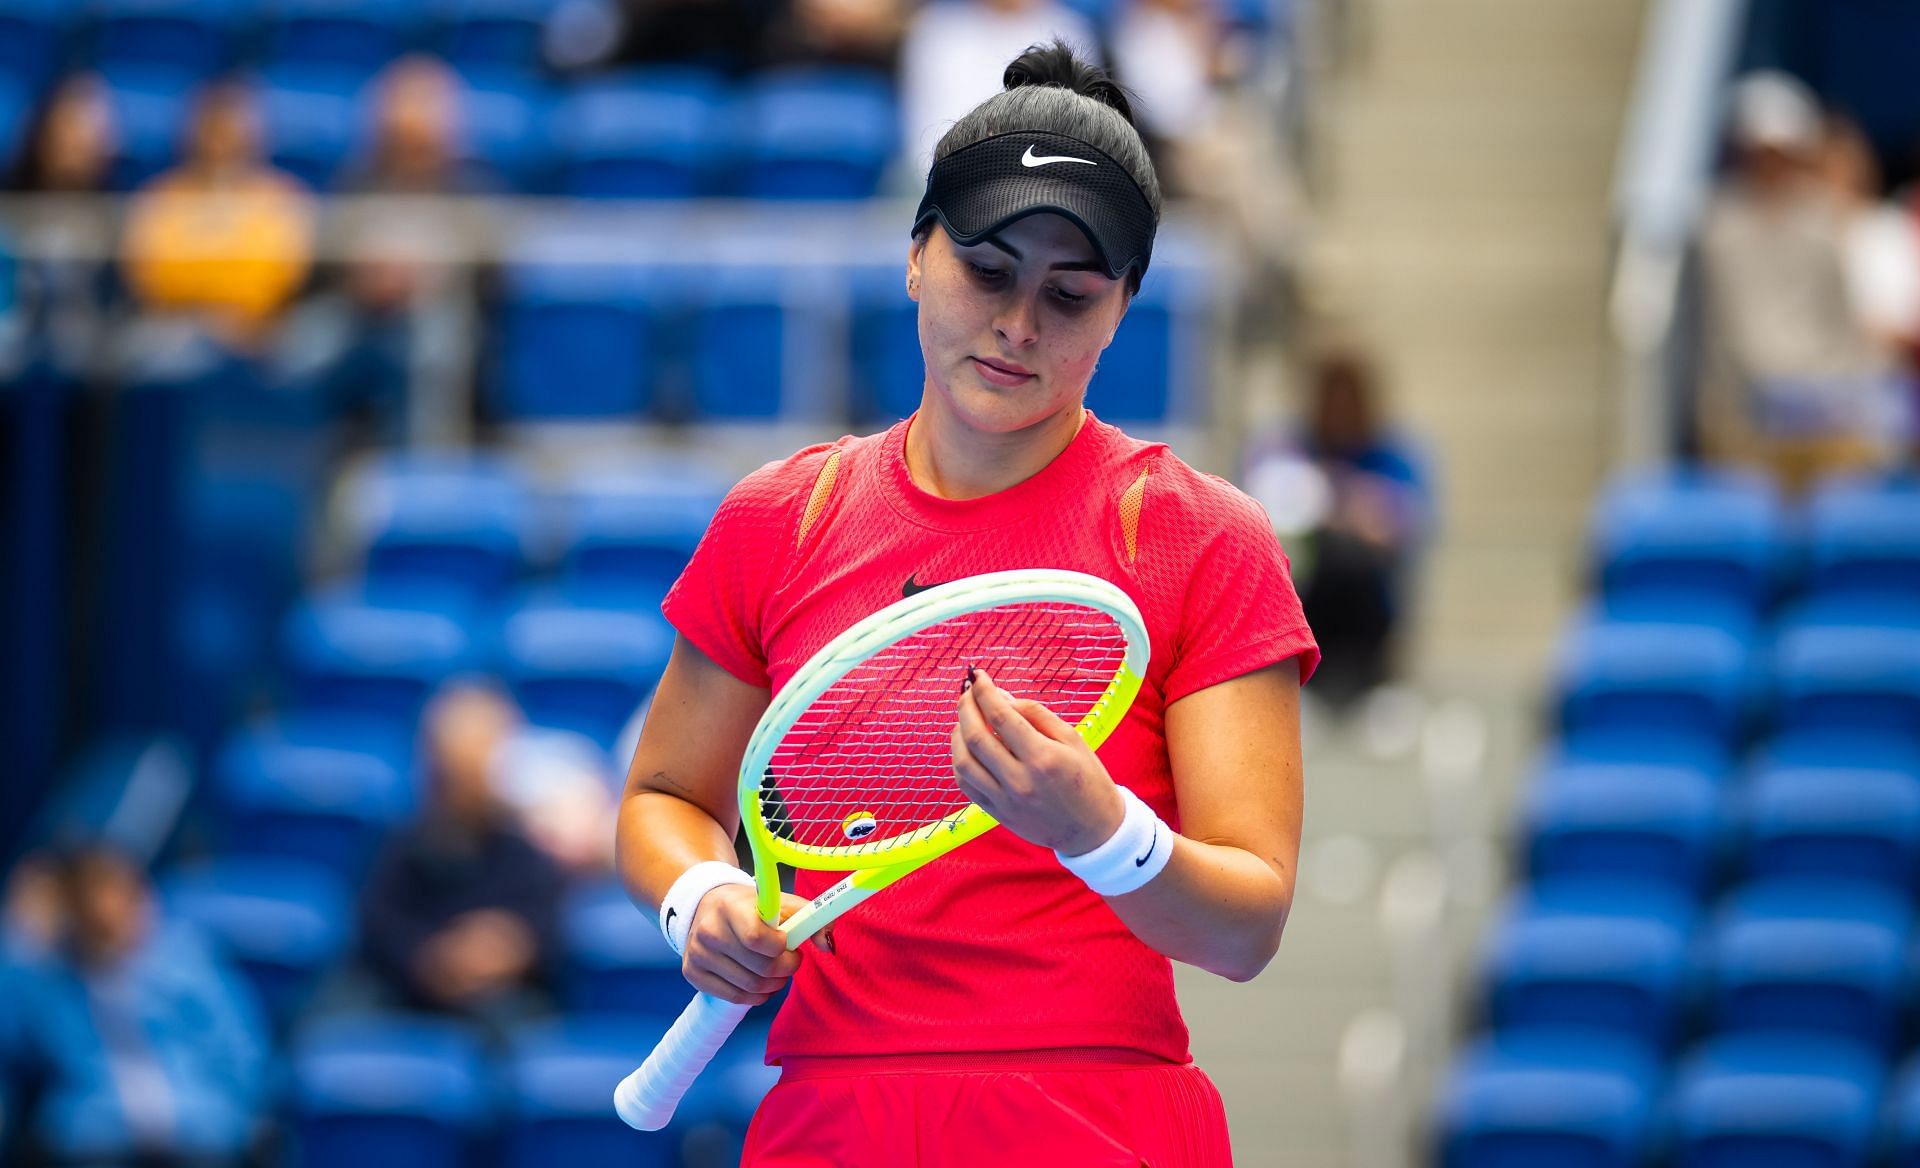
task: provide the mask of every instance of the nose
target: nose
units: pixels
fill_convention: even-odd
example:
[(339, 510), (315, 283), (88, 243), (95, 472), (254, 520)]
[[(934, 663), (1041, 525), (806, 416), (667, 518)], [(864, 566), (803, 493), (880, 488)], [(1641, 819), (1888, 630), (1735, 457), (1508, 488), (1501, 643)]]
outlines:
[(1032, 344), (1037, 338), (1037, 310), (1032, 298), (1025, 295), (1017, 294), (1008, 298), (995, 318), (995, 329), (1002, 341), (1010, 348), (1021, 348)]

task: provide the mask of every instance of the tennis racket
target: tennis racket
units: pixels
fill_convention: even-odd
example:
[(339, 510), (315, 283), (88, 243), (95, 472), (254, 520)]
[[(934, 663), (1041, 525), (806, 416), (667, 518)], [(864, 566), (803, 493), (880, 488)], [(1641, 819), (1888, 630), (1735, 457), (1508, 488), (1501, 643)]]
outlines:
[[(851, 873), (789, 917), (782, 927), (791, 950), (868, 897), (996, 826), (996, 821), (962, 794), (954, 778), (951, 740), (962, 682), (970, 666), (984, 667), (1009, 694), (1043, 703), (1097, 748), (1120, 722), (1141, 686), (1150, 652), (1139, 610), (1118, 586), (1072, 570), (1035, 569), (982, 574), (934, 586), (862, 619), (828, 643), (796, 672), (759, 720), (742, 759), (739, 790), (741, 813), (754, 860), (759, 912), (771, 923), (780, 909), (779, 866)], [(683, 1095), (749, 1009), (702, 992), (687, 1007), (648, 1057), (615, 1091), (615, 1110), (631, 1127), (653, 1131), (667, 1124)]]

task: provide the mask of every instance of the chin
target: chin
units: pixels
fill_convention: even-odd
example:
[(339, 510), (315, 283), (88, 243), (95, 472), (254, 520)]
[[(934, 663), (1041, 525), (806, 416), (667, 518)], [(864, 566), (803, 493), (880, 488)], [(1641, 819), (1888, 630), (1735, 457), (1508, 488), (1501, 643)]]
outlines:
[(1072, 396), (1063, 398), (1036, 384), (1010, 388), (983, 383), (968, 370), (943, 387), (935, 387), (957, 418), (976, 430), (989, 433), (1012, 433), (1038, 425), (1074, 404), (1078, 399)]

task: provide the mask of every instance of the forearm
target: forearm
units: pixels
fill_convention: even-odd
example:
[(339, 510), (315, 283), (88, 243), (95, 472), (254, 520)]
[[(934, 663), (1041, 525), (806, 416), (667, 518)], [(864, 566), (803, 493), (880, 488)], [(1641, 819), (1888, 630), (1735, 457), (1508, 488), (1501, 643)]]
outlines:
[(700, 805), (674, 794), (654, 789), (629, 790), (619, 809), (616, 843), (616, 867), (629, 897), (655, 911), (674, 881), (691, 866), (704, 861), (738, 862), (730, 832)]
[(1294, 894), (1293, 872), (1281, 870), (1241, 847), (1203, 842), (1174, 834), (1172, 854), (1160, 874), (1136, 890), (1107, 898), (1107, 903), (1139, 939), (1162, 954), (1237, 981), (1247, 981), (1263, 970), (1277, 950)]

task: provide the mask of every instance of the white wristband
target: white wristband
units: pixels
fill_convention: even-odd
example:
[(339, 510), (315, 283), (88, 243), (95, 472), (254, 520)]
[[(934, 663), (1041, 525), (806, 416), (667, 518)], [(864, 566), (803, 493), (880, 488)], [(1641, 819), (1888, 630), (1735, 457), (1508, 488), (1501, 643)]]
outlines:
[(1089, 852), (1071, 857), (1055, 852), (1063, 866), (1079, 877), (1095, 892), (1103, 896), (1115, 896), (1130, 892), (1149, 882), (1161, 872), (1170, 858), (1174, 832), (1132, 790), (1119, 787), (1125, 810), (1122, 823), (1109, 839)]
[(677, 953), (683, 953), (695, 912), (704, 896), (715, 887), (731, 884), (754, 885), (754, 878), (738, 867), (721, 861), (703, 861), (690, 867), (676, 879), (660, 904), (660, 924), (668, 944)]

